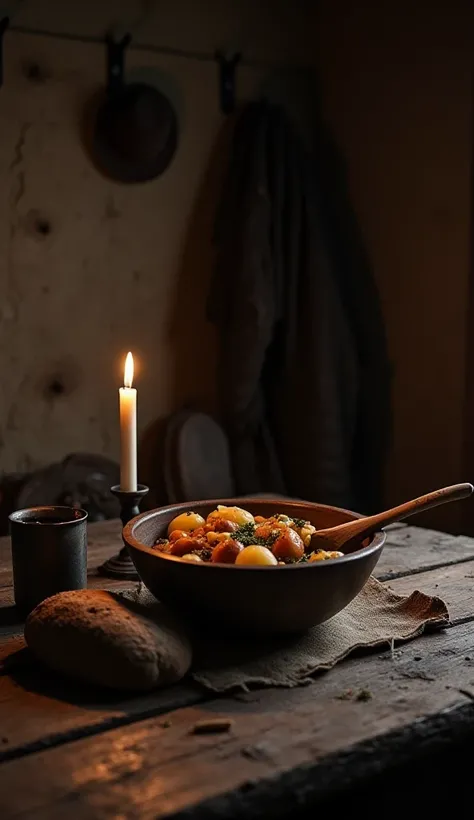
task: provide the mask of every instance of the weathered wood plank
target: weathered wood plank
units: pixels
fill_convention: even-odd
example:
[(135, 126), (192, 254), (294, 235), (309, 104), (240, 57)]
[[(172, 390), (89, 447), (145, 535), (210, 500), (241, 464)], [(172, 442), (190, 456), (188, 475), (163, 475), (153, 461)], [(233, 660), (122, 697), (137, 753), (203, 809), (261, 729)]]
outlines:
[[(129, 722), (140, 717), (160, 713), (178, 704), (193, 703), (204, 697), (203, 693), (193, 687), (181, 691), (127, 698), (94, 693), (88, 695), (87, 690), (69, 685), (31, 664), (13, 678), (8, 675), (0, 676), (0, 725), (8, 738), (8, 743), (0, 747), (0, 760), (6, 756), (23, 754), (25, 750), (42, 744), (56, 743), (82, 732), (98, 732), (112, 725)], [(396, 593), (409, 594), (416, 588), (429, 594), (438, 595), (449, 602), (451, 619), (458, 622), (474, 616), (474, 561), (472, 561), (409, 577), (394, 580), (389, 584)], [(0, 660), (25, 645), (20, 637), (0, 645)], [(345, 672), (343, 663), (337, 673), (340, 677), (340, 688), (349, 686), (351, 671)], [(419, 641), (419, 653), (423, 651), (424, 639)]]
[(408, 526), (403, 528), (398, 528), (387, 531), (386, 543), (381, 558), (378, 563), (375, 573), (378, 578), (383, 580), (424, 571), (449, 564), (471, 560), (474, 556), (474, 539), (466, 536), (456, 536), (431, 530)]
[(173, 687), (144, 694), (132, 695), (85, 686), (63, 678), (38, 665), (26, 650), (23, 637), (19, 635), (0, 645), (0, 663), (5, 662), (4, 672), (0, 671), (0, 761), (15, 756), (18, 752), (51, 745), (129, 722), (146, 716), (162, 714), (171, 709), (201, 701), (205, 696), (204, 691), (190, 680)]
[[(352, 659), (319, 678), (314, 685), (301, 689), (260, 691), (177, 710), (167, 716), (167, 722), (154, 718), (0, 765), (0, 816), (55, 820), (72, 813), (75, 818), (133, 817), (142, 819), (178, 816), (181, 810), (198, 803), (219, 799), (219, 816), (223, 816), (227, 803), (237, 791), (302, 766), (312, 766), (312, 788), (318, 776), (317, 764), (332, 755), (445, 710), (467, 703), (474, 694), (474, 633), (469, 623), (424, 638), (422, 642), (407, 644), (392, 653)], [(218, 736), (190, 735), (195, 721), (224, 715), (234, 721), (230, 732)], [(254, 803), (255, 816), (265, 816), (265, 805)], [(232, 818), (248, 817), (248, 808), (241, 814), (235, 805)], [(275, 798), (279, 781), (273, 780), (271, 791)], [(28, 790), (19, 787), (28, 782)]]
[[(336, 688), (340, 693), (369, 684), (374, 697), (369, 703), (335, 700), (351, 710), (374, 705), (379, 678), (376, 664), (390, 664), (390, 689), (398, 689), (400, 702), (386, 699), (382, 716), (379, 708), (370, 714), (370, 726), (378, 724), (380, 732), (391, 727), (397, 715), (410, 721), (410, 709), (429, 695), (426, 708), (421, 710), (420, 715), (457, 702), (467, 695), (454, 692), (452, 681), (433, 688), (430, 684), (444, 680), (438, 659), (447, 657), (458, 687), (468, 693), (474, 689), (474, 665), (466, 684), (466, 670), (459, 667), (460, 659), (474, 656), (470, 646), (440, 645), (439, 652), (423, 660), (428, 649), (432, 652), (433, 638), (427, 637), (396, 652), (393, 661), (388, 653), (347, 661), (321, 678), (309, 689), (284, 694), (267, 691), (247, 696), (255, 711), (244, 715), (250, 723), (242, 736), (257, 750), (237, 753), (224, 747), (223, 751), (238, 769), (249, 755), (251, 778), (272, 775), (284, 770), (286, 759), (297, 764), (308, 744), (304, 736), (296, 743), (300, 729), (310, 716), (311, 722), (320, 723), (321, 698), (329, 712)], [(121, 726), (186, 705), (202, 702), (202, 691), (187, 685), (144, 697), (122, 699), (68, 688), (68, 701), (64, 700), (64, 688), (56, 678), (27, 668), (17, 670), (16, 679), (0, 675), (0, 757), (23, 756), (43, 746), (65, 744), (64, 749), (79, 748), (79, 743), (68, 745), (67, 740), (89, 734), (99, 735), (81, 743), (99, 743), (102, 731), (113, 726)], [(393, 590), (406, 595), (416, 588), (444, 598), (448, 603), (452, 620), (459, 621), (474, 616), (474, 560), (474, 540), (409, 527), (389, 531), (385, 550), (377, 568), (377, 576), (389, 578)], [(116, 730), (102, 737), (114, 736), (113, 761), (105, 764), (112, 793), (97, 802), (95, 793), (100, 791), (100, 777), (85, 774), (86, 797), (77, 801), (72, 766), (70, 772), (71, 780), (65, 788), (70, 788), (76, 816), (110, 816), (116, 793), (117, 748), (128, 749), (127, 743), (117, 747)], [(8, 538), (0, 540), (0, 656), (20, 647), (22, 640), (8, 641), (10, 635), (20, 632), (21, 624), (15, 623), (11, 585), (10, 548)], [(94, 569), (120, 547), (120, 521), (93, 524), (89, 529), (89, 585), (98, 587), (124, 588), (125, 584), (98, 577)], [(292, 727), (288, 726), (280, 749), (278, 733), (277, 755), (273, 754), (270, 741), (270, 761), (266, 761), (268, 730), (261, 722), (274, 698), (280, 721), (289, 719), (296, 708), (295, 748), (291, 745)], [(204, 789), (200, 789), (199, 776), (201, 763), (193, 759), (192, 767), (196, 782), (187, 785), (178, 781), (178, 787), (183, 795), (182, 808), (197, 799), (213, 797), (214, 793), (204, 777)], [(199, 707), (196, 711), (178, 710), (175, 725), (186, 727), (189, 720), (218, 712), (227, 701), (218, 700)], [(47, 796), (35, 795), (34, 816), (62, 817), (65, 805), (63, 789), (56, 815)], [(340, 736), (354, 744), (365, 735), (358, 725), (340, 715)], [(132, 812), (141, 817), (158, 815), (148, 797), (144, 805), (136, 805)], [(172, 784), (177, 772), (168, 771), (169, 762), (158, 760), (159, 777)], [(176, 808), (171, 788), (155, 795), (160, 805)], [(214, 763), (205, 749), (204, 769), (210, 773), (222, 761), (219, 753)], [(0, 766), (0, 816), (5, 790), (1, 787), (4, 768), (16, 765), (13, 760)], [(226, 764), (221, 788), (236, 788), (231, 777), (227, 786), (228, 768)], [(145, 775), (139, 774), (139, 780), (148, 783), (152, 770), (147, 763)], [(413, 667), (391, 667), (402, 657)], [(24, 759), (29, 764), (37, 758), (41, 766), (42, 753)], [(177, 750), (177, 760), (184, 759), (189, 752)], [(155, 718), (153, 732), (164, 731)], [(218, 750), (222, 745), (214, 740), (208, 739)], [(385, 691), (382, 686), (377, 697), (377, 704)], [(316, 714), (311, 711), (313, 700), (317, 701)], [(140, 731), (151, 722), (136, 724)], [(265, 739), (262, 749), (259, 739), (261, 732)], [(5, 808), (6, 816), (17, 816), (9, 813), (11, 805)], [(263, 772), (257, 771), (258, 760), (263, 766)], [(29, 812), (30, 808), (22, 806), (21, 811)], [(352, 729), (347, 736), (346, 723)], [(446, 635), (435, 638), (445, 641)], [(368, 711), (359, 713), (367, 718)]]
[(451, 622), (460, 622), (474, 617), (474, 561), (470, 561), (441, 567), (437, 569), (398, 578), (385, 582), (396, 594), (409, 595), (416, 589), (433, 596), (437, 596), (443, 599), (448, 607)]
[(11, 674), (0, 674), (0, 733), (4, 739), (0, 746), (0, 761), (14, 752), (15, 748), (22, 746), (29, 748), (41, 743), (48, 745), (55, 742), (59, 734), (67, 739), (91, 730), (99, 731), (113, 725), (122, 724), (141, 715), (160, 714), (180, 705), (193, 703), (203, 698), (203, 692), (190, 682), (161, 691), (136, 696), (86, 687), (64, 679), (37, 665), (27, 652), (23, 652), (25, 644), (22, 636), (17, 636), (0, 648), (0, 663), (6, 656), (11, 662)]

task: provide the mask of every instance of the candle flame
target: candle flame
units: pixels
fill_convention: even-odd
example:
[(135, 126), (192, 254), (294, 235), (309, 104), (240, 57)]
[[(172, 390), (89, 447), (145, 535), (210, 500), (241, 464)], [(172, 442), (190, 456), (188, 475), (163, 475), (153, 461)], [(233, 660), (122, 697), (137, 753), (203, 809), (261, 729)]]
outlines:
[(132, 387), (134, 371), (134, 365), (133, 356), (131, 352), (129, 352), (126, 358), (124, 372), (124, 388), (130, 388)]

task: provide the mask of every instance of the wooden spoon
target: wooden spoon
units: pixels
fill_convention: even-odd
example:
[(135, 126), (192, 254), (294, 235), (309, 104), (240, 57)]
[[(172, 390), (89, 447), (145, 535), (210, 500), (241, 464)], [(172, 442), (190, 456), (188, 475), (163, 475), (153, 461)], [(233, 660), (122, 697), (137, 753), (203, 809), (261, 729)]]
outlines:
[(351, 541), (355, 539), (360, 543), (368, 536), (385, 526), (419, 512), (448, 502), (464, 498), (470, 495), (474, 489), (473, 485), (469, 483), (462, 483), (436, 490), (427, 494), (380, 513), (350, 521), (334, 527), (317, 530), (313, 535), (311, 541), (311, 551), (318, 549), (344, 551), (344, 547)]

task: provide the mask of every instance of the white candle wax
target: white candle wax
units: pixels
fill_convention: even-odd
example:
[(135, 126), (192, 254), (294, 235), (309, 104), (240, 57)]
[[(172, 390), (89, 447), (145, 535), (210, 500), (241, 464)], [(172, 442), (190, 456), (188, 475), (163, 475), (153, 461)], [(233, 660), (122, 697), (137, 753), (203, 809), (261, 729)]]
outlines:
[(136, 420), (137, 390), (132, 387), (133, 375), (133, 358), (130, 352), (126, 359), (124, 385), (119, 390), (120, 426), (120, 442), (121, 448), (120, 471), (120, 485), (121, 489), (128, 492), (137, 490), (137, 427)]

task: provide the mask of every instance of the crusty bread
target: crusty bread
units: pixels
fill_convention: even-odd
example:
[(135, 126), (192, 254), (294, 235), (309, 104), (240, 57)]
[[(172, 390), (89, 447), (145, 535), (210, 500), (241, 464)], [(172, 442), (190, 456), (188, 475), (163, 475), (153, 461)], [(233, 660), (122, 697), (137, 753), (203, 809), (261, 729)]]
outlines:
[(158, 603), (150, 610), (117, 594), (103, 590), (80, 590), (60, 593), (40, 603), (29, 615), (25, 625), (25, 639), (32, 653), (41, 661), (54, 670), (89, 683), (124, 690), (147, 690), (168, 685), (181, 679), (190, 668), (192, 656), (191, 648), (185, 633), (166, 609)]

